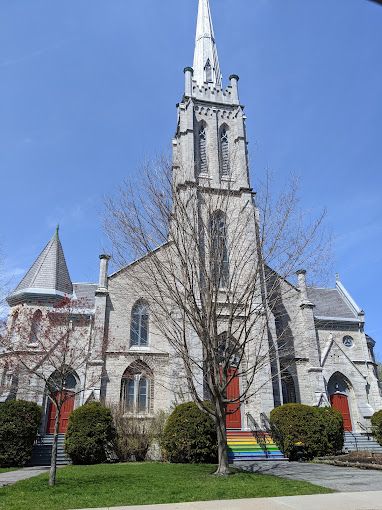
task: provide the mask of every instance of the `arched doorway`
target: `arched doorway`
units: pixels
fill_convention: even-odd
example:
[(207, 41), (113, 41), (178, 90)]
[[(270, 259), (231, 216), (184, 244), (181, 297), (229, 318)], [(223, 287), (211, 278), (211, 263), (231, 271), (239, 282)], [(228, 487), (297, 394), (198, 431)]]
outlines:
[(237, 340), (233, 337), (228, 338), (227, 333), (225, 332), (219, 335), (218, 351), (221, 363), (221, 375), (222, 373), (223, 367), (229, 365), (226, 374), (227, 385), (226, 388), (226, 397), (229, 402), (226, 406), (226, 429), (241, 429), (242, 421), (240, 395), (240, 377), (238, 368), (241, 360), (241, 347)]
[[(59, 424), (59, 428), (58, 432), (63, 434), (66, 433), (68, 425), (69, 417), (74, 408), (77, 384), (78, 384), (76, 376), (72, 373), (67, 374), (63, 385), (56, 383), (58, 375), (57, 372), (50, 377), (47, 386), (47, 390), (54, 396), (54, 400), (62, 403)], [(55, 422), (57, 413), (56, 406), (48, 396), (46, 430), (46, 434), (54, 434)]]
[(351, 385), (349, 380), (344, 375), (339, 372), (337, 372), (331, 376), (328, 382), (327, 389), (331, 406), (339, 411), (343, 418), (343, 426), (345, 431), (352, 431), (353, 428), (351, 416), (351, 412), (349, 402), (349, 398), (351, 390)]

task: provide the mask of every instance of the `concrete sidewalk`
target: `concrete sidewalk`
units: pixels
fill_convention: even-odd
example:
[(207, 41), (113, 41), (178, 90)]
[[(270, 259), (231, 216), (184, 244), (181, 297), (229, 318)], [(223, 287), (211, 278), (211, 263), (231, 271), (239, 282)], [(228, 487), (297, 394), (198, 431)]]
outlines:
[(237, 500), (228, 500), (203, 502), (140, 506), (107, 507), (96, 510), (294, 510), (382, 510), (382, 491), (369, 491), (362, 493), (337, 493), (321, 495), (296, 496)]
[(2, 487), (13, 484), (19, 481), (31, 478), (39, 475), (48, 471), (49, 471), (49, 467), (26, 467), (18, 470), (0, 473), (0, 487)]

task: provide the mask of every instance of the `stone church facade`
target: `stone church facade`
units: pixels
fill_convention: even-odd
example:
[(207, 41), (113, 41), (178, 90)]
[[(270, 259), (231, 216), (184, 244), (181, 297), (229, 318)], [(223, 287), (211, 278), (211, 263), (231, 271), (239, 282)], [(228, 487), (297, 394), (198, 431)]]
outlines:
[[(78, 339), (89, 338), (88, 362), (75, 371), (67, 389), (75, 394), (67, 412), (91, 399), (123, 404), (126, 414), (149, 417), (161, 410), (167, 410), (187, 396), (187, 389), (179, 374), (177, 357), (150, 317), (150, 295), (143, 295), (134, 286), (134, 272), (140, 270), (140, 260), (110, 275), (108, 270), (109, 256), (100, 254), (100, 274), (98, 283), (72, 283), (57, 230), (18, 286), (8, 298), (10, 309), (8, 329), (12, 328), (20, 313), (26, 309), (32, 312), (31, 330), (35, 331), (38, 325), (60, 299), (69, 298), (80, 303), (74, 313), (84, 319), (78, 329)], [(298, 285), (293, 285), (281, 278), (282, 296), (272, 319), (272, 329), (276, 338), (286, 331), (291, 348), (286, 365), (281, 354), (278, 361), (281, 371), (276, 381), (269, 380), (270, 367), (264, 367), (259, 373), (261, 390), (243, 403), (235, 416), (235, 428), (249, 429), (248, 414), (260, 424), (275, 406), (289, 402), (299, 402), (310, 405), (326, 406), (332, 405), (342, 412), (346, 430), (361, 431), (370, 424), (371, 415), (382, 407), (382, 400), (374, 355), (374, 341), (365, 333), (365, 315), (338, 278), (334, 288), (316, 288), (307, 286), (305, 270), (298, 271)], [(179, 187), (199, 185), (218, 190), (228, 188), (235, 194), (235, 210), (240, 211), (247, 202), (253, 203), (249, 176), (245, 116), (239, 97), (238, 76), (230, 75), (228, 88), (223, 86), (208, 0), (200, 0), (193, 68), (186, 67), (184, 96), (178, 106), (178, 123), (173, 145), (174, 178)], [(5, 370), (0, 376), (4, 386), (0, 400), (15, 397), (32, 399), (44, 406), (45, 415), (41, 428), (42, 434), (51, 432), (51, 411), (45, 388), (38, 380), (31, 381), (29, 390), (14, 388), (13, 372)], [(91, 374), (97, 375), (95, 385), (87, 386)], [(229, 160), (228, 153), (234, 146), (234, 158)], [(247, 234), (255, 236), (254, 223)]]

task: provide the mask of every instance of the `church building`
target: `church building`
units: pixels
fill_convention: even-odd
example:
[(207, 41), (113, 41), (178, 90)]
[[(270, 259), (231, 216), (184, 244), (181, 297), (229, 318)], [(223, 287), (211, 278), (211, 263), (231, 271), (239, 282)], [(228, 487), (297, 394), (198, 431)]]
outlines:
[[(39, 325), (62, 299), (75, 300), (78, 304), (72, 315), (78, 318), (76, 327), (79, 341), (86, 339), (86, 362), (74, 368), (64, 391), (74, 394), (67, 402), (60, 423), (60, 432), (65, 433), (68, 417), (72, 410), (90, 400), (100, 400), (113, 404), (121, 404), (126, 414), (148, 418), (163, 410), (168, 411), (187, 397), (187, 392), (178, 376), (178, 364), (173, 350), (156, 326), (150, 310), (150, 295), (145, 295), (132, 284), (134, 272), (140, 270), (142, 261), (138, 260), (114, 273), (109, 273), (109, 255), (100, 255), (99, 281), (91, 283), (72, 283), (57, 230), (14, 291), (7, 298), (10, 309), (7, 329), (12, 329), (20, 314), (28, 309), (31, 319), (31, 349), (34, 335), (38, 335)], [(333, 406), (343, 414), (345, 431), (361, 432), (370, 426), (370, 416), (382, 407), (382, 399), (373, 348), (376, 342), (365, 332), (365, 314), (337, 276), (334, 288), (318, 288), (307, 285), (306, 273), (303, 269), (297, 272), (297, 285), (280, 278), (286, 300), (281, 297), (271, 322), (275, 338), (287, 331), (290, 348), (287, 363), (281, 355), (277, 361), (280, 371), (276, 381), (266, 381), (266, 375), (272, 371), (270, 365), (263, 367), (258, 376), (263, 382), (256, 393), (227, 417), (227, 428), (243, 431), (250, 430), (249, 416), (257, 424), (265, 423), (272, 409), (284, 403), (297, 402), (314, 406)], [(227, 186), (235, 197), (235, 209), (240, 212), (246, 203), (252, 203), (253, 194), (249, 175), (244, 107), (239, 97), (239, 76), (232, 74), (226, 87), (223, 83), (211, 15), (209, 0), (199, 0), (199, 6), (193, 66), (184, 69), (185, 86), (182, 98), (177, 107), (177, 126), (173, 143), (173, 173), (178, 187), (185, 189), (190, 186), (199, 186), (218, 191)], [(12, 371), (8, 367), (0, 377), (2, 383), (0, 400), (17, 397), (36, 400), (44, 409), (41, 435), (53, 433), (54, 411), (41, 381), (31, 380), (27, 391), (23, 385), (18, 388)], [(229, 391), (239, 393), (242, 382), (233, 380)], [(254, 223), (248, 230), (248, 236), (257, 235)], [(233, 146), (234, 160), (229, 158)]]

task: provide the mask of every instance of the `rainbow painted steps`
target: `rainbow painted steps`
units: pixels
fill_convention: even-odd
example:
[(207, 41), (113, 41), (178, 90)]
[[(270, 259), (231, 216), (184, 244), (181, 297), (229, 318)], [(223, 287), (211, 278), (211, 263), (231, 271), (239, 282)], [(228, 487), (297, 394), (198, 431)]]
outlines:
[(270, 434), (263, 432), (257, 432), (233, 430), (228, 430), (227, 434), (228, 454), (230, 462), (245, 461), (255, 461), (278, 460), (287, 460), (274, 442)]

